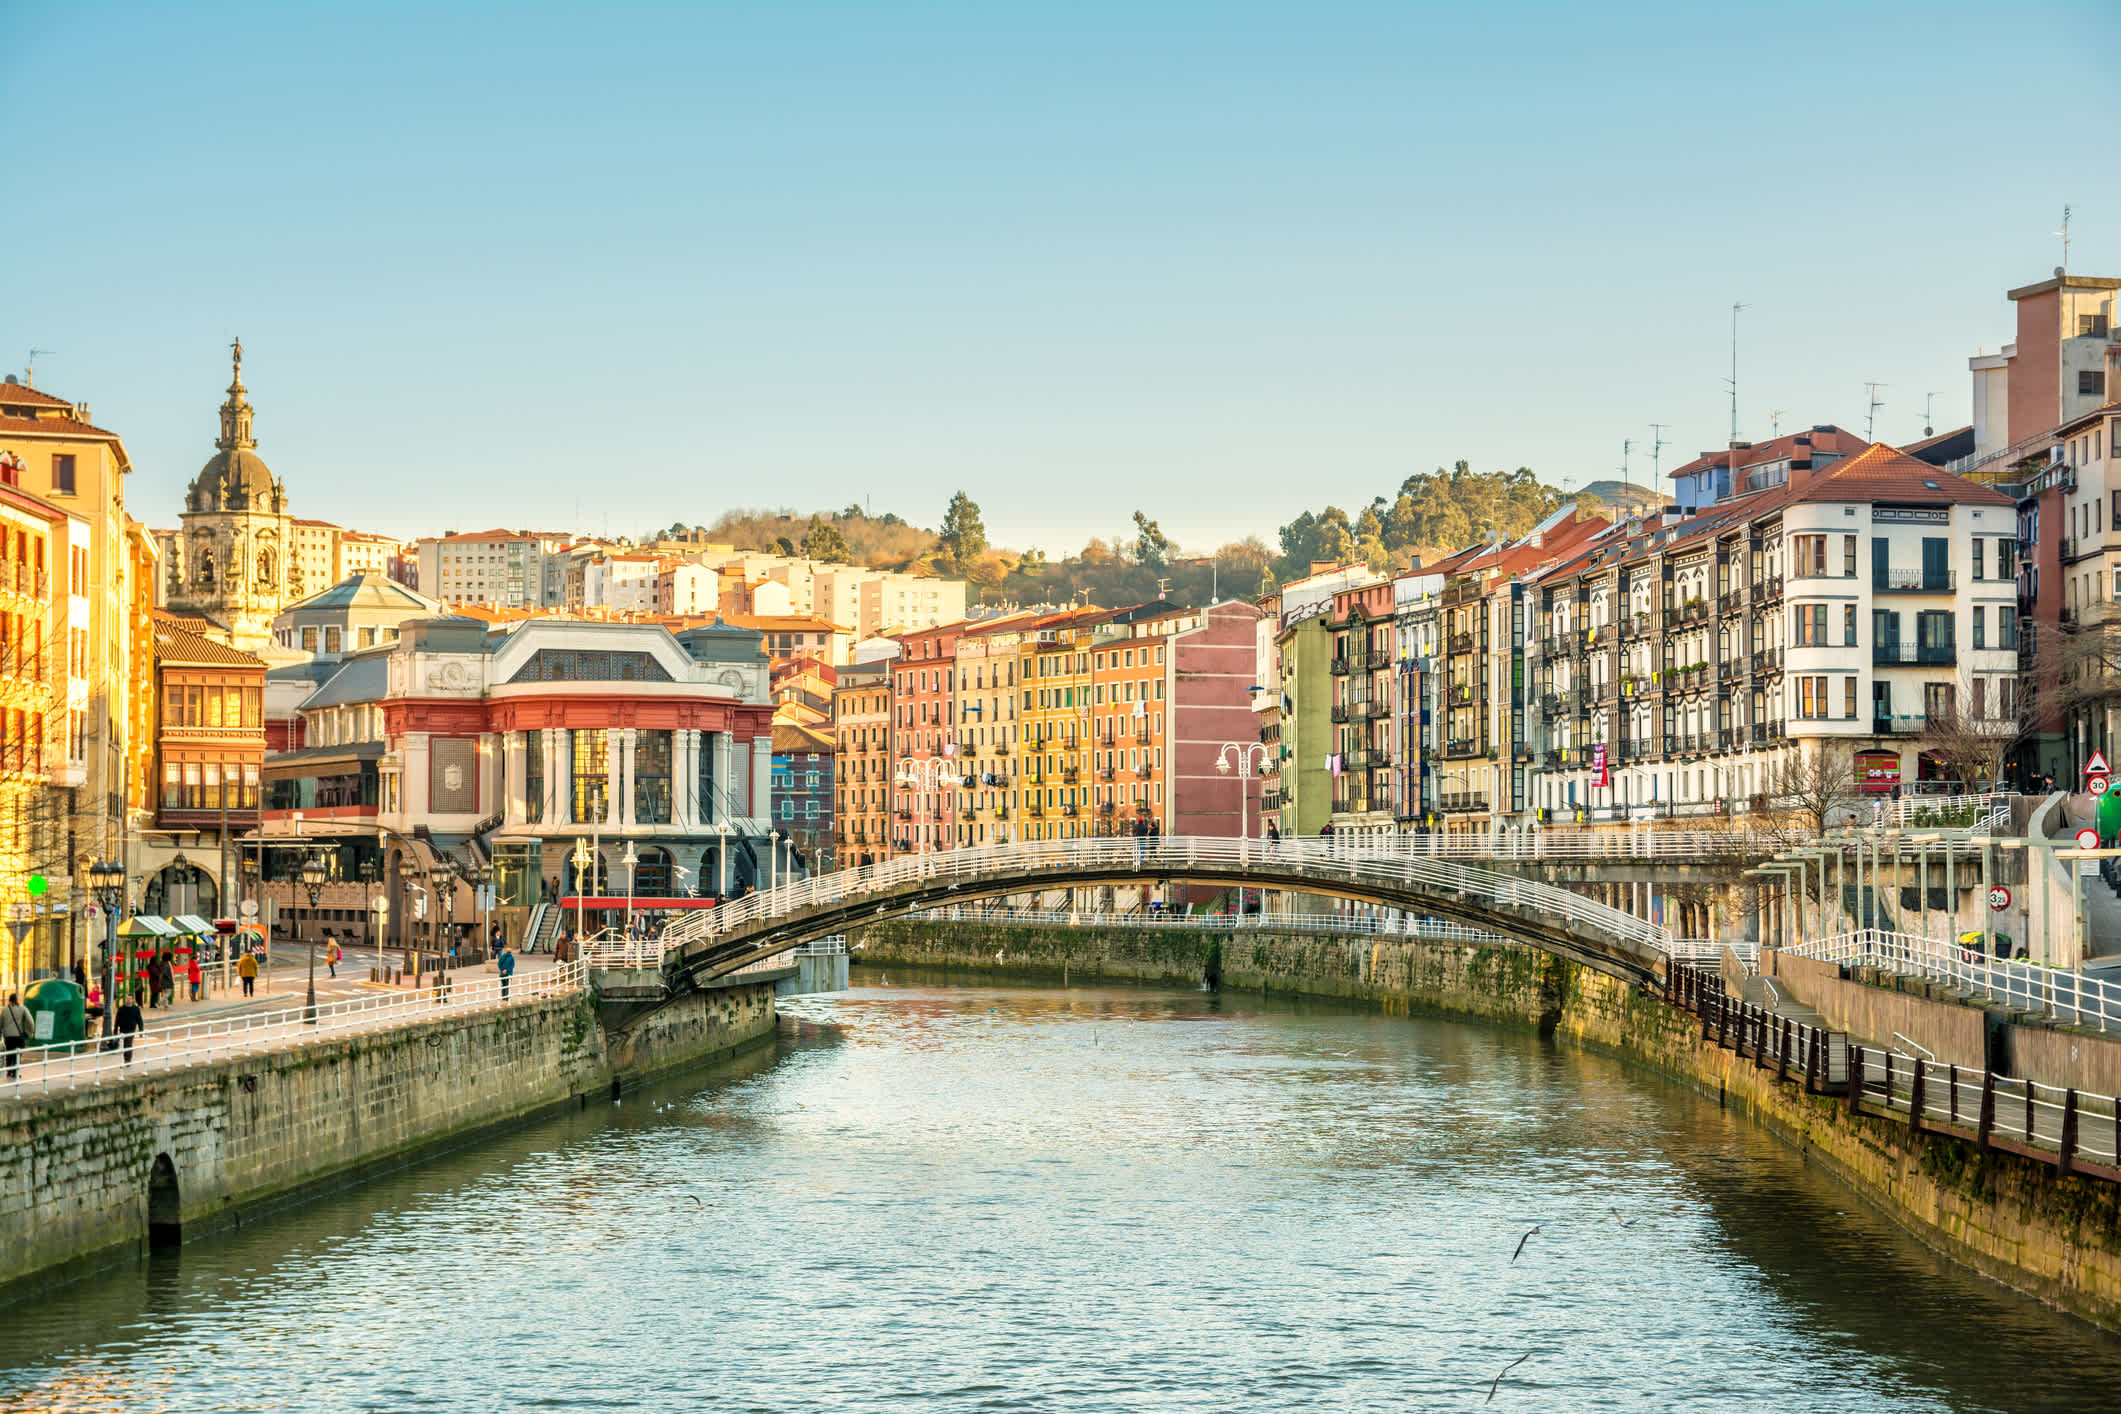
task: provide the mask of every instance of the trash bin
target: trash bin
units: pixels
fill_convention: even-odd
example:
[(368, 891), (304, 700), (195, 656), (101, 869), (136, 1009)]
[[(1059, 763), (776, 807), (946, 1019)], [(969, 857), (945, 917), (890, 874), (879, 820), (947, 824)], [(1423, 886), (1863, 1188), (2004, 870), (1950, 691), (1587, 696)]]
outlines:
[(32, 983), (23, 991), (24, 1005), (31, 1017), (31, 1044), (39, 1046), (59, 1045), (83, 1041), (86, 1037), (85, 995), (76, 984), (65, 978), (45, 978)]

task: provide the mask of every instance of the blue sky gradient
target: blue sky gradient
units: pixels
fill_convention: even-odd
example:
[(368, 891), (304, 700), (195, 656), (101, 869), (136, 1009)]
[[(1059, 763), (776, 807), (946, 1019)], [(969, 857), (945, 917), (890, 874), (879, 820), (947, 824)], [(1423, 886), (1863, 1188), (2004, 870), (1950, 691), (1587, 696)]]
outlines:
[(2099, 90), (2026, 82), (2081, 55), (2088, 82), (2121, 35), (2121, 5), (1514, 5), (773, 4), (552, 6), (0, 6), (0, 121), (22, 141), (0, 284), (0, 365), (44, 346), (37, 379), (127, 437), (135, 515), (166, 525), (211, 446), (231, 336), (243, 336), (262, 451), (300, 513), (405, 535), (505, 524), (627, 533), (741, 506), (870, 504), (934, 525), (953, 489), (971, 490), (996, 542), (1060, 552), (1123, 530), (1138, 506), (1191, 549), (1258, 532), (1329, 500), (1354, 509), (1409, 474), (1460, 458), (1579, 484), (1617, 473), (1625, 437), (1645, 478), (1651, 422), (1670, 423), (1665, 469), (1727, 436), (1730, 304), (1742, 300), (1739, 434), (1831, 421), (1862, 430), (1866, 379), (1885, 381), (1880, 438), (1917, 437), (1931, 390), (1940, 429), (1968, 417), (1967, 356), (2012, 336), (2005, 290), (2051, 272), (2062, 205), (2074, 205), (2072, 269), (2121, 274), (2121, 213)]

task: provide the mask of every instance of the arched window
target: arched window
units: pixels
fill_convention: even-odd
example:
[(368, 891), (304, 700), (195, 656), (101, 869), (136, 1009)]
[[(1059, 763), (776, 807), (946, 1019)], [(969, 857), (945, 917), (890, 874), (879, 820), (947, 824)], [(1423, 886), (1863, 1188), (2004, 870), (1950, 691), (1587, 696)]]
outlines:
[(215, 580), (214, 556), (211, 548), (202, 546), (198, 555), (196, 576), (199, 586), (211, 587)]

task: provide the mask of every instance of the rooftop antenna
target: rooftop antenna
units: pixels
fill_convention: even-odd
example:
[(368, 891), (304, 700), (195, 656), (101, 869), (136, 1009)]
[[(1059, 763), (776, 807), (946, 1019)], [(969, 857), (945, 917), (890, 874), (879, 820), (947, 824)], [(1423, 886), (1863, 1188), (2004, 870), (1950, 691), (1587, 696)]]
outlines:
[(2053, 233), (2061, 239), (2062, 255), (2062, 264), (2057, 271), (2058, 278), (2066, 276), (2069, 257), (2069, 229), (2072, 213), (2071, 207), (2066, 203), (2060, 230)]
[(32, 348), (28, 352), (24, 381), (25, 386), (34, 389), (34, 366), (36, 358), (40, 355), (54, 355), (57, 351), (39, 348)]
[(1781, 417), (1786, 414), (1787, 410), (1776, 409), (1771, 411), (1771, 437), (1779, 436), (1779, 422)]
[(1731, 420), (1729, 441), (1734, 442), (1738, 440), (1737, 392), (1738, 388), (1738, 313), (1748, 305), (1734, 302), (1732, 306), (1731, 373), (1727, 381), (1730, 392), (1730, 412)]
[(1623, 439), (1623, 456), (1620, 468), (1623, 484), (1623, 499), (1632, 503), (1632, 490), (1628, 462), (1632, 444), (1630, 439)]
[(1656, 489), (1661, 484), (1660, 469), (1660, 457), (1662, 447), (1670, 444), (1661, 436), (1662, 432), (1670, 424), (1650, 424), (1653, 434), (1651, 453), (1653, 468), (1653, 484), (1651, 488), (1653, 495), (1659, 494)]
[(1159, 577), (1156, 581), (1159, 602), (1167, 597), (1167, 593), (1171, 582), (1169, 578)]
[(1868, 381), (1864, 384), (1869, 392), (1869, 403), (1866, 421), (1866, 442), (1872, 441), (1876, 410), (1885, 404), (1878, 394), (1878, 390), (1887, 385), (1878, 381)]
[(1934, 426), (1933, 409), (1934, 399), (1942, 394), (1936, 392), (1925, 393), (1925, 416), (1924, 437), (1934, 436)]

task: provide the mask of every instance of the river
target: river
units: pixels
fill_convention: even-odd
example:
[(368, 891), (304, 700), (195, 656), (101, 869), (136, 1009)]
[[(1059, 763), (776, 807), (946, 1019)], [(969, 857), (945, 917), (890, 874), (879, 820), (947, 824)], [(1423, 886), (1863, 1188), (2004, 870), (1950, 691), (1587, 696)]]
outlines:
[(1183, 1410), (2098, 1410), (2121, 1405), (2121, 1343), (1938, 1260), (1781, 1144), (1705, 1099), (1618, 1062), (1498, 1029), (1298, 1003), (1139, 989), (998, 987), (908, 976), (787, 1005), (779, 1051), (604, 1103), (0, 1310), (0, 1410), (732, 1409)]

